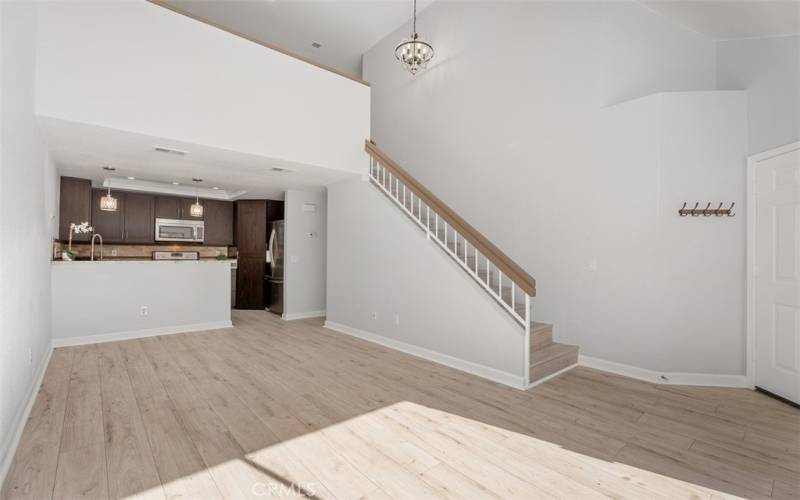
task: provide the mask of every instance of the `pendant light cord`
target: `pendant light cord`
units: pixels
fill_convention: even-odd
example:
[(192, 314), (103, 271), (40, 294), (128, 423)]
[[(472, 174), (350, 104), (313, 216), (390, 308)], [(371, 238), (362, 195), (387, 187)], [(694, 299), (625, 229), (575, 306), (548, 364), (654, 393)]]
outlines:
[(413, 0), (413, 26), (412, 33), (416, 33), (416, 4), (417, 4), (416, 0)]

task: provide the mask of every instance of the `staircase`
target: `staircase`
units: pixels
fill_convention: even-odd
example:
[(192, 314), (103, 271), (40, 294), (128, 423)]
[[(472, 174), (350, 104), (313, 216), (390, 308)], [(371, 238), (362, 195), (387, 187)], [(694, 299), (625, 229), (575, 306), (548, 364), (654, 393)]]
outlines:
[(557, 343), (552, 340), (553, 325), (533, 322), (531, 318), (531, 300), (536, 294), (535, 281), (525, 271), (386, 155), (372, 141), (366, 141), (365, 149), (370, 157), (369, 175), (371, 183), (392, 201), (426, 233), (428, 239), (436, 244), (458, 263), (500, 307), (520, 324), (525, 336), (525, 386), (527, 387), (577, 363), (578, 357), (578, 346)]

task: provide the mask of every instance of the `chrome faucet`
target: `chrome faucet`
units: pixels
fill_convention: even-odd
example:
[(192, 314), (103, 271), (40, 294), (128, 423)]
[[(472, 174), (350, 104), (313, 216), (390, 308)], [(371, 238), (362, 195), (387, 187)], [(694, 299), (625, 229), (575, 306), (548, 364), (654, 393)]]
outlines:
[(100, 245), (100, 256), (99, 260), (103, 260), (103, 241), (102, 237), (99, 233), (95, 233), (92, 237), (91, 242), (91, 255), (90, 260), (94, 261), (95, 243), (95, 239), (99, 237)]

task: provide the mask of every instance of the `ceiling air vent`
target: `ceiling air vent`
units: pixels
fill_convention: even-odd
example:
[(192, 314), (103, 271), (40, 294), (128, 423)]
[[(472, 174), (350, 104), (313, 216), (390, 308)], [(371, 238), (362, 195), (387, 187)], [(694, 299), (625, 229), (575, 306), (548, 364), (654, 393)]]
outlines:
[(153, 146), (153, 149), (157, 152), (178, 155), (182, 156), (187, 154), (187, 151), (180, 150), (161, 146)]

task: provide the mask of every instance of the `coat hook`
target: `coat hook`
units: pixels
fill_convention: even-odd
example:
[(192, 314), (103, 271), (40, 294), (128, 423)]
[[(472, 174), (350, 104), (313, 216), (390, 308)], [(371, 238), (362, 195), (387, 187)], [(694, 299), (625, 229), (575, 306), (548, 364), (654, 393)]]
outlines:
[(684, 202), (682, 207), (679, 210), (679, 214), (681, 217), (685, 217), (687, 215), (686, 210), (687, 202)]
[(703, 211), (703, 215), (707, 217), (711, 215), (710, 211), (711, 203), (712, 202), (709, 202), (706, 207)]
[(722, 208), (723, 206), (723, 202), (720, 202), (718, 207), (715, 212), (716, 212), (716, 216), (720, 217), (723, 216), (723, 212)]
[(734, 205), (735, 207), (735, 202), (732, 202), (730, 207), (728, 209), (728, 216), (731, 217), (735, 216), (735, 214), (733, 211)]
[(691, 209), (691, 215), (694, 217), (699, 216), (700, 214), (698, 209), (699, 205), (699, 201), (698, 203), (697, 201), (693, 209)]

